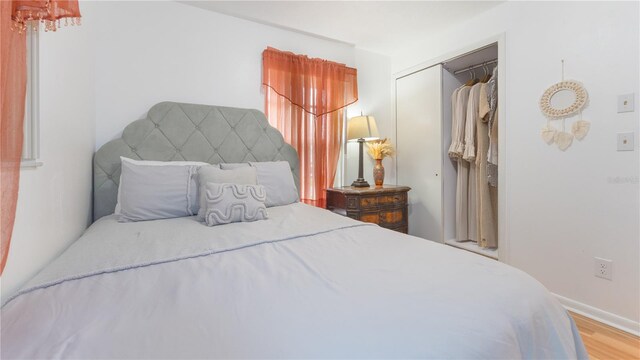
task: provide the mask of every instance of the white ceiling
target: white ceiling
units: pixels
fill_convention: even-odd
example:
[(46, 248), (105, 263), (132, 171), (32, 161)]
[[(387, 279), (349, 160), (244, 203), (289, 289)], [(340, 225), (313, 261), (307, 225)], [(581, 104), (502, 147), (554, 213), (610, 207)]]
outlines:
[(241, 18), (352, 44), (362, 49), (391, 56), (399, 50), (421, 41), (424, 37), (437, 32), (489, 9), (503, 1), (180, 1), (193, 6)]

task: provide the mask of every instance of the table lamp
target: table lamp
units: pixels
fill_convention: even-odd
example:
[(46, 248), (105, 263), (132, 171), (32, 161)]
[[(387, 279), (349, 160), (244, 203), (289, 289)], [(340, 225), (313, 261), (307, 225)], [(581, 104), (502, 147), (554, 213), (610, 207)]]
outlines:
[(369, 183), (363, 178), (363, 146), (365, 141), (376, 140), (379, 136), (377, 126), (374, 117), (361, 115), (349, 119), (347, 129), (347, 140), (350, 141), (357, 140), (359, 147), (359, 159), (358, 178), (350, 185), (354, 187), (370, 187)]

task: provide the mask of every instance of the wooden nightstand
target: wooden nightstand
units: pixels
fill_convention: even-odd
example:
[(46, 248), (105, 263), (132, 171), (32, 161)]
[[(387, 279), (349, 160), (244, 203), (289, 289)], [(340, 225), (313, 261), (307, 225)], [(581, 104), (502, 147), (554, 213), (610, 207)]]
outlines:
[(330, 188), (326, 190), (327, 196), (327, 203), (326, 208), (336, 213), (361, 221), (375, 223), (383, 227), (405, 233), (408, 232), (408, 204), (407, 200), (408, 192), (411, 188), (406, 186), (385, 185), (382, 187), (374, 187), (362, 188), (348, 187)]

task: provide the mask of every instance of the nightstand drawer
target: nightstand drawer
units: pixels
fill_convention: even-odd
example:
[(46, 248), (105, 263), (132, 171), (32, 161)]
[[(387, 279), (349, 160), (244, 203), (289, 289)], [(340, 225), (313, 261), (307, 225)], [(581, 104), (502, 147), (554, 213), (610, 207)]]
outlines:
[(379, 224), (380, 222), (380, 217), (378, 212), (374, 212), (370, 213), (361, 213), (358, 220), (365, 222)]
[(327, 189), (327, 209), (360, 221), (378, 224), (382, 227), (406, 233), (408, 224), (407, 216), (408, 202), (407, 192), (411, 189), (405, 186), (386, 185), (382, 187), (354, 188), (354, 187), (331, 188)]
[(377, 199), (377, 204), (380, 206), (384, 206), (386, 207), (391, 206), (395, 206), (399, 207), (407, 205), (407, 193), (400, 193), (396, 194), (379, 196)]
[(370, 196), (372, 197), (361, 197), (359, 202), (360, 204), (360, 209), (366, 210), (367, 209), (376, 208), (378, 205), (378, 197), (374, 196)]
[(406, 213), (405, 209), (396, 209), (392, 210), (380, 211), (379, 216), (379, 220), (378, 224), (384, 227), (389, 228), (394, 228), (402, 226), (406, 224)]
[(396, 209), (377, 211), (351, 213), (347, 216), (365, 222), (378, 224), (383, 227), (393, 229), (399, 228), (407, 225), (406, 208), (400, 208)]
[(379, 196), (355, 197), (347, 197), (347, 209), (354, 210), (358, 209), (362, 210), (375, 209), (381, 207), (401, 207), (407, 204), (407, 193), (398, 193), (400, 194), (385, 195)]

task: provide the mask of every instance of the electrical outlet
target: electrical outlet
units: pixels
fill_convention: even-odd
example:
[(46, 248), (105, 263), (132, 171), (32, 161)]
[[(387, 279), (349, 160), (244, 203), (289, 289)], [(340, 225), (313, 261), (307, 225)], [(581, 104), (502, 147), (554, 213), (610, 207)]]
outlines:
[(613, 269), (612, 264), (612, 260), (603, 259), (596, 257), (594, 259), (594, 275), (603, 279), (612, 280), (612, 271)]

